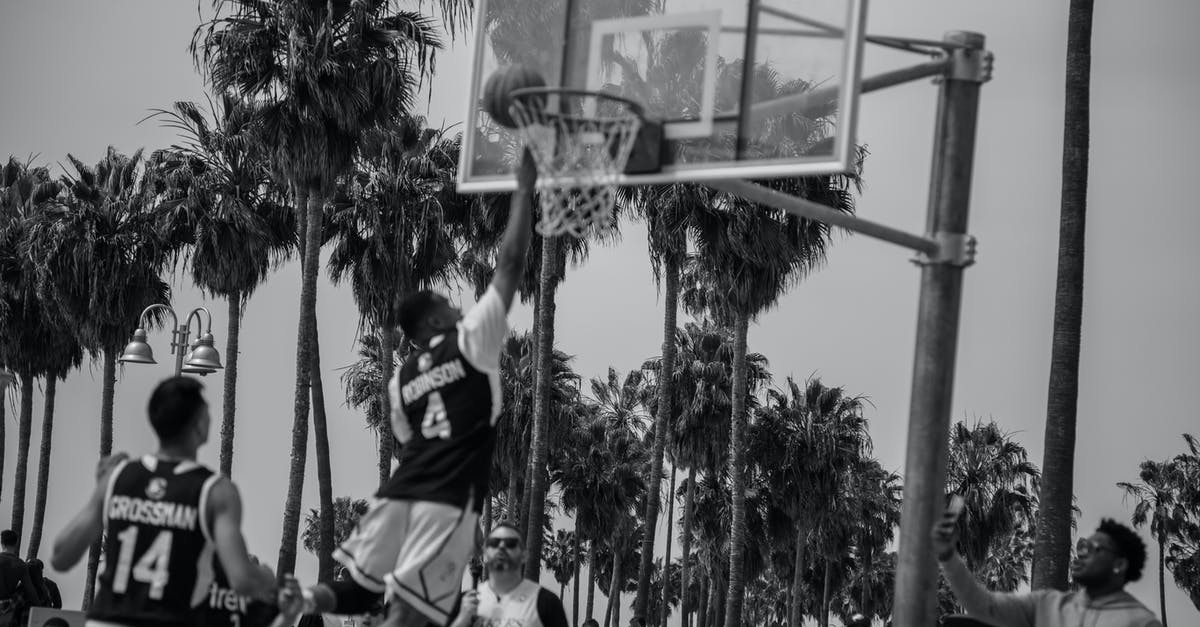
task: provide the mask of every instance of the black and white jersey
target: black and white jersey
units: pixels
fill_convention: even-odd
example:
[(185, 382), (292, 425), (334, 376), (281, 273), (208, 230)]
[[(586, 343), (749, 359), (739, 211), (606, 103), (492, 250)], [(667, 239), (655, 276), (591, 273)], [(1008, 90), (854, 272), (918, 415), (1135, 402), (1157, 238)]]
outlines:
[(220, 475), (194, 461), (165, 461), (149, 455), (139, 459), (122, 461), (111, 473), (103, 505), (104, 541), (103, 549), (104, 567), (98, 578), (97, 594), (88, 612), (88, 619), (141, 627), (152, 627), (199, 623), (199, 613), (193, 611), (209, 594), (215, 550), (206, 514), (208, 494)]
[(237, 594), (232, 588), (219, 558), (214, 555), (213, 562), (213, 580), (210, 585), (208, 594), (199, 611), (203, 614), (202, 627), (262, 627), (271, 624), (279, 613), (277, 606)]
[(499, 353), (507, 331), (506, 308), (496, 288), (492, 286), (456, 326), (455, 330), (431, 339), (428, 350), (416, 352), (399, 368), (389, 385), (392, 407), (391, 420), (394, 434), (402, 445), (399, 468), (377, 495), (387, 498), (439, 502), (479, 511), (487, 491), (495, 439), (494, 423), (500, 413)]

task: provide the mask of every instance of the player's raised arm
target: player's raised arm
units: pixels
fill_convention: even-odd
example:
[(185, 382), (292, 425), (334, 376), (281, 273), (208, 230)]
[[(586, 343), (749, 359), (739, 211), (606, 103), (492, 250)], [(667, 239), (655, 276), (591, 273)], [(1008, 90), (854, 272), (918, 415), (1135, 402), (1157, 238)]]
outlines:
[(242, 507), (239, 493), (231, 481), (223, 477), (213, 485), (209, 498), (212, 526), (212, 539), (232, 589), (238, 594), (265, 600), (275, 600), (275, 582), (269, 571), (256, 565), (250, 557), (241, 531)]
[(104, 500), (112, 474), (129, 457), (124, 453), (117, 453), (100, 460), (97, 469), (96, 484), (92, 494), (83, 507), (71, 521), (56, 537), (52, 548), (51, 566), (58, 571), (66, 571), (72, 568), (82, 557), (89, 547), (102, 534)]
[(506, 310), (510, 309), (512, 300), (525, 268), (526, 258), (531, 237), (531, 203), (533, 189), (537, 174), (533, 159), (529, 150), (525, 149), (517, 171), (518, 189), (512, 193), (509, 217), (503, 239), (498, 254), (497, 265), (492, 284), (499, 294)]

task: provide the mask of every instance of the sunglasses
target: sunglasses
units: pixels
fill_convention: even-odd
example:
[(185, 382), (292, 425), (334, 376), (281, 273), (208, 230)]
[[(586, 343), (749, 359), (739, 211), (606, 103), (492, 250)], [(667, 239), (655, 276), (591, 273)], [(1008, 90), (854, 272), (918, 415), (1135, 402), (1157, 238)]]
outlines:
[(490, 548), (495, 548), (502, 547), (510, 550), (519, 547), (520, 540), (516, 538), (502, 538), (494, 537), (486, 539), (486, 546)]

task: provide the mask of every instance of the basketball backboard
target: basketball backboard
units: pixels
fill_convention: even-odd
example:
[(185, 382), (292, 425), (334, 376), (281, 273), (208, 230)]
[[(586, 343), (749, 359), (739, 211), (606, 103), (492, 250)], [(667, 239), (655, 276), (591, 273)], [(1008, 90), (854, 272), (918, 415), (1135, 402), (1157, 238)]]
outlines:
[(538, 71), (550, 86), (611, 92), (641, 103), (648, 117), (663, 122), (657, 168), (622, 175), (620, 183), (628, 185), (737, 179), (755, 179), (849, 171), (854, 166), (856, 108), (866, 16), (866, 0), (477, 0), (473, 60), (458, 188), (464, 192), (507, 191), (516, 186), (511, 174), (520, 139), (515, 132), (495, 123), (480, 104), (487, 77), (504, 65), (520, 64)]

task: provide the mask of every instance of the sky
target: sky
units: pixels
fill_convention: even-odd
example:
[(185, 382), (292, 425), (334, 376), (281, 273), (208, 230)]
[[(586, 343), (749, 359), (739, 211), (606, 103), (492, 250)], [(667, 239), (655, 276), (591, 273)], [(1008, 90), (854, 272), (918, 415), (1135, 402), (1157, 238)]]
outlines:
[[(1193, 115), (1200, 107), (1200, 40), (1194, 37), (1200, 5), (1192, 0), (1165, 0), (1152, 3), (1097, 3), (1093, 39), (1090, 175), (1075, 487), (1083, 530), (1093, 529), (1102, 516), (1128, 520), (1133, 508), (1114, 483), (1135, 480), (1141, 460), (1168, 458), (1184, 449), (1181, 433), (1200, 431), (1190, 392), (1200, 368), (1200, 276), (1200, 252), (1192, 243), (1200, 227), (1190, 184), (1200, 132)], [(1041, 463), (1051, 341), (1059, 205), (1067, 2), (1026, 1), (909, 0), (872, 3), (867, 24), (871, 33), (933, 39), (952, 29), (983, 32), (996, 57), (994, 77), (982, 90), (969, 231), (979, 239), (977, 263), (966, 270), (952, 419), (994, 419)], [(186, 46), (198, 19), (196, 3), (147, 0), (17, 0), (0, 8), (0, 151), (56, 167), (69, 153), (94, 164), (110, 144), (125, 152), (170, 144), (173, 132), (142, 120), (149, 109), (205, 97)], [(919, 274), (906, 250), (864, 237), (840, 234), (824, 267), (793, 289), (749, 329), (749, 348), (768, 357), (776, 382), (813, 376), (866, 398), (875, 454), (888, 469), (903, 470)], [(297, 264), (288, 264), (252, 296), (243, 320), (233, 476), (245, 500), (245, 532), (251, 551), (275, 563), (289, 458), (299, 277)], [(569, 271), (559, 294), (556, 339), (584, 377), (600, 377), (610, 365), (623, 373), (660, 352), (662, 304), (650, 275), (643, 228), (630, 223), (618, 244), (593, 250), (585, 265)], [(863, 96), (857, 139), (869, 149), (858, 215), (914, 232), (923, 229), (937, 90), (926, 80)], [(343, 404), (338, 369), (355, 361), (358, 315), (348, 289), (321, 278), (318, 310), (336, 495), (366, 497), (375, 485), (374, 444), (361, 416)], [(90, 491), (99, 436), (100, 366), (88, 363), (58, 388), (47, 521), (41, 554)], [(145, 418), (145, 401), (154, 383), (170, 374), (167, 332), (150, 332), (159, 366), (130, 365), (118, 372), (114, 450), (146, 452), (154, 446)], [(432, 125), (458, 123), (465, 108), (468, 49), (462, 38), (438, 59), (438, 72), (421, 104)], [(206, 298), (184, 277), (174, 279), (173, 304), (181, 314), (203, 305), (211, 310), (218, 349), (224, 349), (226, 303)], [(15, 395), (10, 395), (0, 522), (10, 518), (16, 448)], [(1200, 613), (1167, 576), (1168, 620), (1177, 624), (1200, 624)], [(868, 75), (920, 60), (871, 46), (865, 56)], [(1151, 551), (1145, 577), (1130, 590), (1157, 612), (1157, 556)], [(57, 574), (67, 607), (78, 607), (85, 568)], [(318, 506), (311, 439), (303, 508)], [(221, 411), (221, 374), (205, 378), (216, 421)], [(305, 581), (314, 577), (317, 560), (301, 550), (296, 572)], [(518, 306), (511, 316), (513, 328), (529, 328), (531, 311)], [(42, 401), (36, 396), (33, 453), (38, 450)], [(200, 460), (217, 465), (216, 428), (210, 445)], [(30, 472), (26, 510), (31, 517), (35, 472)]]

